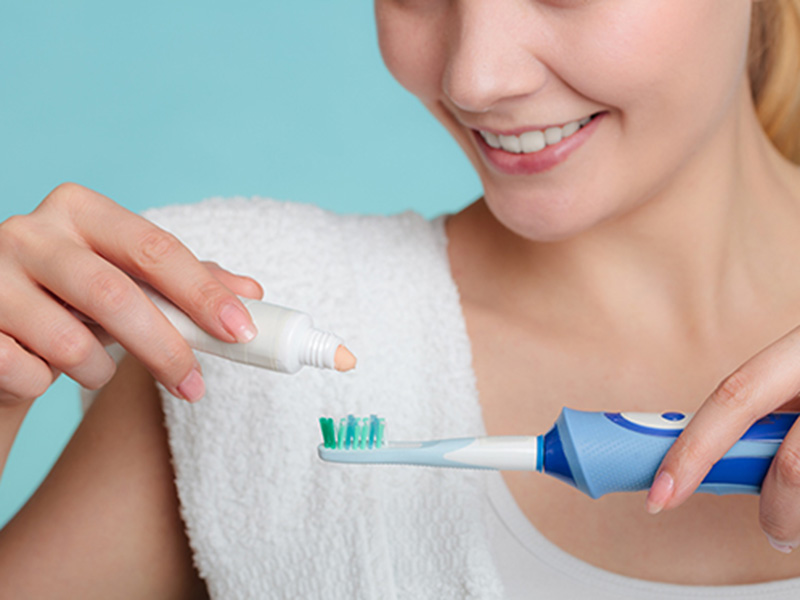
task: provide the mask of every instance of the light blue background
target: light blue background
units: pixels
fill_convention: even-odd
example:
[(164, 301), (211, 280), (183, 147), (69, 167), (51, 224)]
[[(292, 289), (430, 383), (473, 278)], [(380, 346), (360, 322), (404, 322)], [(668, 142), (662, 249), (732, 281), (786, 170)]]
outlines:
[[(430, 216), (461, 207), (479, 195), (480, 185), (457, 146), (417, 101), (396, 84), (382, 65), (376, 42), (371, 3), (364, 0), (139, 1), (127, 3), (92, 0), (3, 0), (0, 4), (0, 221), (15, 213), (29, 213), (58, 182), (75, 181), (106, 194), (132, 210), (171, 203), (189, 203), (209, 196), (262, 195), (313, 203), (338, 211), (393, 213), (411, 208)], [(34, 406), (15, 445), (0, 486), (0, 525), (6, 522), (41, 481), (80, 420), (76, 385), (63, 377)]]

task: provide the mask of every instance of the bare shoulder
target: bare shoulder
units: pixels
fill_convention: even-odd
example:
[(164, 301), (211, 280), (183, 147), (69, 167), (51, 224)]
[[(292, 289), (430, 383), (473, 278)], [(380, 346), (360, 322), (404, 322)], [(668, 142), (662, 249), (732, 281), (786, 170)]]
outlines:
[(138, 362), (129, 357), (124, 360), (114, 378), (99, 395), (49, 476), (21, 512), (0, 532), (0, 598), (204, 598), (208, 595), (192, 564), (191, 554), (181, 521), (160, 401), (153, 380)]

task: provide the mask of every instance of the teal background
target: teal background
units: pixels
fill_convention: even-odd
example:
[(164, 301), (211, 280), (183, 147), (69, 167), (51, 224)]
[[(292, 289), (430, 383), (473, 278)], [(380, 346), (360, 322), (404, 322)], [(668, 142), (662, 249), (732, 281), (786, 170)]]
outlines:
[[(52, 188), (63, 181), (75, 181), (106, 194), (132, 210), (172, 203), (190, 203), (209, 196), (260, 195), (313, 203), (340, 212), (396, 213), (410, 208), (430, 216), (459, 208), (479, 195), (480, 184), (457, 146), (417, 101), (395, 83), (382, 64), (377, 47), (371, 2), (343, 0), (164, 1), (146, 0), (135, 2), (4, 0), (0, 4), (0, 221), (13, 214), (30, 212)], [(34, 406), (21, 431), (0, 484), (0, 525), (5, 523), (40, 483), (80, 420), (77, 386), (63, 376)]]

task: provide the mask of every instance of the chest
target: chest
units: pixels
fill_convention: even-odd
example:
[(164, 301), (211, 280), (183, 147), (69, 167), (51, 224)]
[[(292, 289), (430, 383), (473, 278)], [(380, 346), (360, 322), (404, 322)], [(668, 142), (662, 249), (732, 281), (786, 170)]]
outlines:
[[(495, 321), (492, 316), (465, 308), (484, 420), (489, 435), (528, 435), (542, 433), (550, 429), (562, 407), (590, 410), (661, 412), (667, 410), (693, 412), (723, 377), (757, 349), (747, 345), (717, 353), (684, 345), (624, 344), (588, 339), (548, 338), (546, 331), (533, 332)], [(793, 556), (780, 555), (769, 546), (758, 525), (758, 497), (696, 495), (678, 509), (653, 516), (645, 511), (645, 493), (612, 494), (595, 501), (561, 482), (537, 473), (507, 472), (503, 475), (515, 500), (530, 521), (543, 535), (571, 554), (594, 565), (627, 576), (674, 583), (711, 584), (747, 583), (800, 576), (800, 565)]]

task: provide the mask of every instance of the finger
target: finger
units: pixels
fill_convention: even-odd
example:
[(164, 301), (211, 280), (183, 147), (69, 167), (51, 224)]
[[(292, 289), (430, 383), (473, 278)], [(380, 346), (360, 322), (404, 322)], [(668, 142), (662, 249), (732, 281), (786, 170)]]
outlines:
[(675, 508), (691, 495), (711, 468), (747, 430), (760, 417), (774, 410), (796, 396), (800, 390), (800, 371), (795, 367), (800, 361), (800, 327), (771, 345), (746, 362), (722, 382), (700, 408), (664, 458), (647, 498), (647, 510), (653, 514), (664, 508)]
[(65, 373), (83, 386), (92, 389), (97, 389), (107, 382), (115, 372), (115, 365), (95, 336), (62, 306), (40, 288), (29, 281), (9, 275), (4, 286), (0, 290), (0, 330), (53, 367)]
[(238, 295), (249, 298), (262, 300), (264, 293), (262, 286), (252, 277), (235, 274), (225, 269), (213, 261), (203, 261), (203, 263), (209, 270), (211, 274), (229, 289)]
[(116, 340), (109, 334), (99, 325), (93, 322), (87, 323), (80, 319), (84, 324), (98, 340), (102, 346), (106, 347), (112, 344), (116, 343)]
[(78, 246), (61, 244), (59, 252), (53, 254), (48, 261), (38, 261), (31, 266), (31, 275), (43, 286), (60, 299), (92, 319), (132, 354), (142, 361), (158, 381), (164, 384), (172, 394), (194, 401), (200, 398), (204, 389), (194, 355), (186, 341), (136, 284), (124, 273), (91, 251)]
[(228, 342), (249, 342), (258, 333), (248, 313), (236, 295), (211, 274), (207, 268), (174, 236), (99, 194), (92, 192), (95, 196), (91, 209), (76, 212), (73, 217), (76, 226), (92, 249), (126, 272), (148, 283), (183, 310), (200, 326), (215, 337)]
[(778, 550), (788, 553), (800, 544), (800, 504), (797, 499), (800, 495), (800, 424), (795, 424), (789, 431), (777, 453), (763, 482), (760, 501), (759, 522), (769, 541)]
[(21, 401), (32, 400), (44, 394), (57, 377), (57, 372), (51, 369), (49, 365), (20, 346), (18, 342), (4, 333), (0, 333), (0, 405), (16, 404)]

